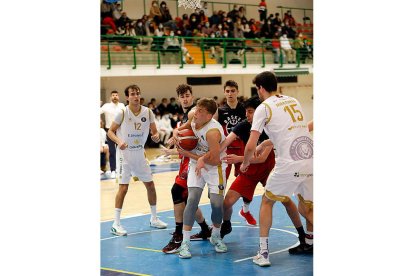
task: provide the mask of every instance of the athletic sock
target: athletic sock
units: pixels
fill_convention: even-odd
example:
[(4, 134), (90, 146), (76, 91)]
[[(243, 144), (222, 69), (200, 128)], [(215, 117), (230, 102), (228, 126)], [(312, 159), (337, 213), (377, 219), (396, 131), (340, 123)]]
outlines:
[(300, 244), (304, 244), (305, 242), (305, 238), (306, 236), (303, 226), (299, 226), (301, 227), (297, 227), (296, 229), (299, 235), (299, 238)]
[(202, 221), (204, 222), (198, 223), (200, 226), (203, 232), (209, 232), (209, 229), (207, 224), (206, 223), (205, 219)]
[(243, 212), (245, 213), (249, 212), (249, 208), (250, 202), (249, 203), (243, 202)]
[(175, 233), (178, 234), (183, 235), (183, 222), (179, 223), (180, 222), (176, 222), (176, 224)]
[(309, 232), (309, 230), (306, 235), (306, 236), (305, 240), (307, 244), (312, 245), (313, 245), (313, 232)]
[(120, 225), (120, 217), (122, 209), (123, 208), (115, 208), (115, 224)]
[(267, 252), (268, 252), (268, 237), (260, 237), (260, 253)]
[(213, 225), (212, 232), (212, 236), (219, 237), (220, 237), (220, 228), (218, 228)]
[(192, 231), (189, 231), (183, 230), (183, 242), (188, 242), (188, 243), (190, 242), (191, 232)]
[(156, 205), (150, 205), (151, 213), (151, 220), (156, 219), (157, 216), (156, 211)]

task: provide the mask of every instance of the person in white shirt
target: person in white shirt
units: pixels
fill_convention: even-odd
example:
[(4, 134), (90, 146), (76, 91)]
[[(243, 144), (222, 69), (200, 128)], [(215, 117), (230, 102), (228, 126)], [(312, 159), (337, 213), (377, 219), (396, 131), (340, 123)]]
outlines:
[(280, 45), (282, 50), (285, 54), (287, 57), (288, 64), (289, 63), (295, 63), (296, 61), (296, 51), (292, 49), (289, 39), (288, 40), (287, 35), (285, 32), (280, 38)]
[(101, 119), (100, 124), (100, 144), (101, 162), (101, 175), (104, 173), (107, 163), (109, 159), (109, 148), (107, 143), (105, 142), (107, 141), (106, 132), (103, 127), (103, 122)]
[(307, 122), (304, 117), (304, 113), (298, 100), (294, 98), (280, 94), (277, 90), (277, 80), (274, 73), (267, 71), (257, 75), (253, 81), (257, 88), (259, 97), (264, 102), (255, 110), (249, 139), (245, 147), (244, 159), (239, 171), (245, 172), (250, 165), (250, 161), (254, 154), (259, 137), (264, 129), (269, 138), (269, 143), (273, 145), (277, 153), (275, 170), (268, 177), (260, 209), (260, 249), (253, 259), (254, 263), (260, 266), (270, 266), (268, 245), (269, 235), (269, 230), (272, 224), (272, 208), (276, 201), (286, 202), (293, 193), (299, 198), (298, 211), (306, 220), (306, 226), (308, 233), (305, 239), (305, 243), (298, 246), (303, 251), (313, 252), (313, 140), (309, 131)]
[(120, 217), (125, 197), (127, 193), (129, 184), (132, 176), (135, 181), (139, 180), (143, 182), (147, 191), (147, 196), (151, 211), (150, 227), (159, 228), (166, 228), (167, 224), (163, 222), (157, 217), (156, 208), (157, 198), (155, 186), (153, 180), (151, 169), (146, 159), (144, 146), (151, 131), (151, 139), (155, 142), (159, 142), (159, 135), (154, 120), (154, 115), (150, 109), (140, 105), (140, 99), (141, 93), (140, 88), (136, 85), (130, 85), (125, 90), (125, 95), (129, 103), (125, 110), (122, 110), (117, 113), (113, 122), (108, 132), (108, 136), (118, 145), (117, 152), (117, 157), (118, 161), (117, 168), (117, 182), (119, 186), (115, 201), (115, 219), (111, 229), (112, 234), (121, 236), (127, 235), (127, 231), (123, 228), (120, 222)]
[[(116, 113), (121, 110), (125, 110), (125, 105), (119, 102), (119, 97), (118, 92), (115, 90), (111, 92), (111, 103), (106, 103), (102, 106), (100, 110), (100, 114), (104, 114), (105, 118), (105, 130), (107, 133), (114, 119)], [(116, 144), (112, 140), (107, 137), (107, 141), (109, 149), (109, 156), (110, 170), (106, 171), (106, 176), (111, 178), (115, 178), (116, 162)]]

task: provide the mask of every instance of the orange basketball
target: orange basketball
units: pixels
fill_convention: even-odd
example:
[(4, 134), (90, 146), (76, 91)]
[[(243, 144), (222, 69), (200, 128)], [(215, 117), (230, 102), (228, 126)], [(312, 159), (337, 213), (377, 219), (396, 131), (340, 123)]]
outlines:
[(179, 132), (178, 135), (180, 139), (179, 140), (179, 147), (180, 147), (184, 150), (190, 151), (194, 149), (197, 146), (198, 140), (194, 133), (191, 129), (186, 129)]

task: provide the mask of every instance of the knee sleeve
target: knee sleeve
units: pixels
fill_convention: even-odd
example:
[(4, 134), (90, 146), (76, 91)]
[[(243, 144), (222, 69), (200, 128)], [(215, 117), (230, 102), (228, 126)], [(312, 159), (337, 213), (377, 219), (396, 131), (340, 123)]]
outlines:
[(183, 202), (186, 202), (188, 194), (187, 191), (187, 189), (175, 183), (172, 187), (171, 189), (171, 193), (174, 205), (175, 204), (179, 204)]
[(220, 224), (222, 223), (223, 215), (223, 196), (217, 194), (211, 193), (210, 196), (211, 207), (212, 209), (211, 219), (214, 224)]
[(190, 187), (192, 188), (188, 188), (188, 197), (186, 206), (184, 211), (183, 220), (184, 225), (188, 225), (191, 226), (193, 225), (195, 220), (195, 216), (202, 193), (203, 189), (196, 187)]

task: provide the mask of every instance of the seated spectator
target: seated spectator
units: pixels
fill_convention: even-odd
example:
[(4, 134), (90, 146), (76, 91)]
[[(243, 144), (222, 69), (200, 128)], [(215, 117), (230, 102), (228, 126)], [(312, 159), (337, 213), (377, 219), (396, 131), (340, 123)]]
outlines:
[[(144, 23), (143, 25), (142, 19), (138, 19), (135, 25), (135, 32), (137, 36), (147, 36), (152, 35), (147, 33), (147, 28), (145, 28)], [(149, 50), (151, 46), (151, 44), (153, 40), (151, 37), (140, 37), (141, 41), (138, 45), (138, 50)]]
[(169, 113), (167, 113), (162, 116), (161, 117), (161, 113), (157, 110), (154, 114), (155, 114), (155, 123), (157, 127), (158, 132), (160, 135), (160, 141), (164, 146), (172, 134), (173, 129), (171, 125), (170, 116), (169, 118)]
[(220, 18), (218, 14), (218, 11), (213, 11), (213, 15), (209, 18), (209, 21), (212, 26), (214, 25), (218, 26), (217, 25), (221, 23)]
[(122, 12), (121, 16), (116, 22), (117, 28), (120, 29), (125, 29), (125, 27), (128, 21), (130, 23), (133, 21), (128, 17), (126, 12)]
[(296, 22), (292, 15), (291, 16), (291, 12), (289, 9), (284, 15), (283, 22), (286, 26), (287, 23), (288, 25), (293, 27), (296, 26)]
[(102, 20), (102, 25), (105, 26), (109, 26), (112, 31), (114, 31), (111, 33), (115, 33), (117, 32), (117, 28), (115, 22), (112, 17), (108, 16), (106, 17)]
[(241, 20), (245, 20), (247, 23), (246, 12), (246, 11), (244, 7), (242, 5), (239, 9), (239, 13), (238, 14)]
[(161, 11), (162, 17), (161, 22), (164, 23), (169, 21), (172, 20), (172, 17), (165, 1), (162, 1), (161, 4), (160, 13)]
[(239, 12), (237, 4), (234, 4), (233, 7), (233, 11), (232, 9), (229, 13), (228, 11), (227, 17), (231, 19), (234, 22), (236, 22), (236, 17), (240, 17), (239, 14)]
[(167, 109), (170, 114), (175, 114), (179, 112), (180, 110), (180, 108), (175, 98), (176, 97), (172, 97), (171, 96), (170, 101), (167, 106)]
[(155, 0), (153, 2), (152, 0), (151, 7), (149, 17), (149, 18), (153, 19), (156, 24), (159, 25), (161, 23), (162, 19), (162, 14), (158, 5), (158, 2)]
[(270, 39), (272, 38), (271, 25), (271, 21), (269, 20), (265, 22), (266, 23), (262, 25), (260, 32), (260, 37), (263, 38)]
[(293, 39), (295, 39), (296, 35), (296, 33), (293, 29), (289, 24), (288, 22), (283, 24), (285, 25), (282, 28), (283, 33), (286, 33), (288, 38)]
[(295, 63), (296, 61), (296, 54), (295, 50), (292, 49), (290, 42), (287, 36), (287, 34), (283, 34), (280, 40), (281, 49), (287, 57), (287, 63)]
[(282, 22), (281, 18), (279, 17), (279, 13), (275, 13), (275, 16), (273, 20), (272, 25), (279, 26), (281, 26)]
[(184, 38), (180, 38), (174, 35), (174, 33), (170, 28), (166, 27), (165, 30), (165, 37), (166, 37), (164, 41), (163, 48), (165, 50), (169, 50), (180, 49), (181, 47), (183, 63), (187, 63), (186, 58), (188, 58), (189, 62), (193, 62), (193, 58), (188, 51), (188, 50), (185, 46), (185, 42)]
[(120, 19), (121, 15), (122, 8), (120, 3), (117, 3), (117, 4), (113, 6), (112, 11), (112, 18), (113, 18), (115, 22), (119, 19)]
[(164, 115), (167, 111), (168, 113), (168, 102), (167, 98), (162, 98), (161, 103), (157, 106), (158, 112), (159, 110), (160, 115)]
[(106, 17), (112, 17), (112, 7), (113, 7), (111, 3), (107, 2), (104, 0), (103, 0), (100, 7), (101, 15), (101, 19), (105, 18)]
[(160, 25), (154, 25), (154, 35), (160, 37), (162, 37), (164, 35), (164, 31), (163, 27), (164, 28), (162, 23), (158, 24)]
[(214, 31), (215, 30), (211, 27), (209, 22), (206, 22), (202, 27), (201, 29), (200, 36), (205, 37), (209, 37)]

